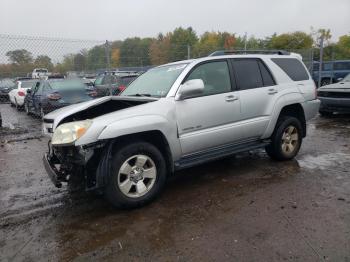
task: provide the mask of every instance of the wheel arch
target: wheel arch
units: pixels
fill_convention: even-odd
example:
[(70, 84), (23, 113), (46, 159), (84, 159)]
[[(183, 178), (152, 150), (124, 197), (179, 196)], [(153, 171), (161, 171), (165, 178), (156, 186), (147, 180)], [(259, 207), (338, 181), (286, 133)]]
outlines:
[(302, 127), (303, 137), (307, 136), (306, 135), (306, 122), (305, 115), (303, 107), (300, 102), (294, 102), (296, 103), (291, 103), (280, 107), (277, 111), (279, 113), (277, 113), (272, 117), (265, 133), (262, 138), (269, 138), (272, 134), (279, 119), (284, 116), (290, 116), (295, 117), (300, 120)]

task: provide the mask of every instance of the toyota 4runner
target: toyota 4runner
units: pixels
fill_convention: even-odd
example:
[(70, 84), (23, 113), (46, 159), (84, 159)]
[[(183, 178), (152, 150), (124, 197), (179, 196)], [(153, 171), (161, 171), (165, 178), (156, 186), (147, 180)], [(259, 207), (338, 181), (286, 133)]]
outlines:
[(303, 139), (306, 135), (306, 122), (317, 114), (320, 102), (316, 97), (315, 85), (299, 55), (280, 51), (266, 54), (243, 54), (225, 51), (215, 53), (211, 56), (203, 58), (176, 62), (156, 67), (143, 74), (118, 96), (110, 96), (66, 107), (50, 113), (44, 117), (43, 131), (51, 137), (48, 151), (43, 158), (44, 166), (50, 178), (57, 187), (61, 187), (63, 181), (70, 183), (81, 181), (87, 190), (99, 190), (116, 207), (129, 208), (141, 206), (153, 200), (164, 187), (167, 177), (175, 171), (244, 151), (263, 148), (271, 158), (282, 161), (294, 158), (300, 149)]

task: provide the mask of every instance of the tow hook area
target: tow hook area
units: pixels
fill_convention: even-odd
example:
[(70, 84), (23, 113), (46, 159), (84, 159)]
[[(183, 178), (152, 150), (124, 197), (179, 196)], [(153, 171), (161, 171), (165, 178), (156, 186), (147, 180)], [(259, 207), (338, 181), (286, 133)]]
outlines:
[(62, 185), (61, 181), (58, 180), (59, 174), (59, 172), (53, 163), (50, 162), (50, 159), (47, 153), (45, 153), (43, 157), (43, 161), (45, 169), (49, 177), (53, 183), (57, 188), (61, 188), (62, 186)]

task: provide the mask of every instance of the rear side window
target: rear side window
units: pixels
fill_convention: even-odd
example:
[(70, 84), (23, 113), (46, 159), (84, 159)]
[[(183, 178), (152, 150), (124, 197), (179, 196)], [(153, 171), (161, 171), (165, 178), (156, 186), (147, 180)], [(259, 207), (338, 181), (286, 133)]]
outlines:
[(281, 68), (293, 81), (297, 81), (308, 80), (309, 76), (305, 68), (299, 60), (294, 58), (272, 58), (271, 60)]
[(244, 59), (240, 60), (236, 59), (233, 59), (232, 62), (236, 75), (236, 79), (239, 89), (242, 90), (251, 89), (261, 87), (264, 85), (259, 66), (258, 61), (254, 59)]
[(263, 80), (264, 87), (265, 86), (270, 86), (275, 85), (275, 83), (273, 79), (271, 74), (266, 67), (266, 65), (262, 62), (260, 61), (258, 62), (260, 70)]

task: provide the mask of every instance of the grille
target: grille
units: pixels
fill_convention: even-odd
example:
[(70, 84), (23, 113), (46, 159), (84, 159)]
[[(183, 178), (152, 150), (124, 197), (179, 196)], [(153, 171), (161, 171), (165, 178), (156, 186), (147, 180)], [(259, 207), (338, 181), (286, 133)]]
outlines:
[(323, 97), (338, 98), (350, 98), (350, 92), (331, 92), (323, 91), (319, 91), (318, 94), (319, 97)]

